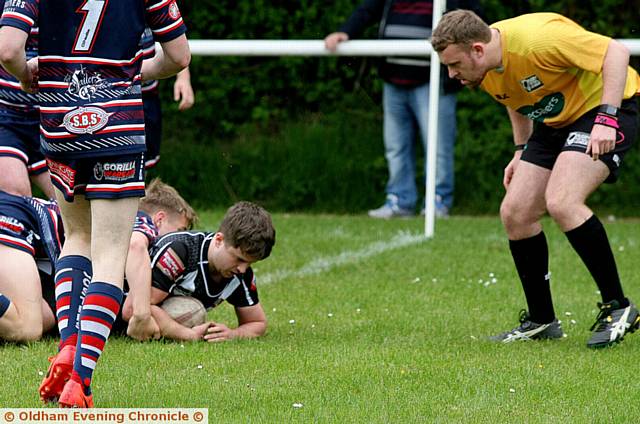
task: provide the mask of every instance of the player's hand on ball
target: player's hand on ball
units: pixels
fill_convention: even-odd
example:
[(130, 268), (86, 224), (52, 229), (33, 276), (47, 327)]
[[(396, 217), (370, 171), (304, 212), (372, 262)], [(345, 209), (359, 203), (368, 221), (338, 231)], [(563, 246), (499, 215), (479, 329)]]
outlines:
[(199, 339), (203, 339), (208, 329), (213, 323), (214, 322), (205, 322), (205, 323), (197, 325), (191, 328), (191, 330), (195, 332), (197, 334), (197, 338)]
[(131, 317), (127, 330), (127, 335), (139, 341), (146, 341), (150, 339), (159, 339), (161, 334), (158, 326), (154, 319), (150, 315), (146, 317), (139, 317), (135, 315)]
[(204, 340), (210, 342), (219, 342), (229, 340), (233, 338), (233, 330), (229, 328), (224, 324), (220, 323), (211, 322), (209, 327), (206, 332), (204, 336)]

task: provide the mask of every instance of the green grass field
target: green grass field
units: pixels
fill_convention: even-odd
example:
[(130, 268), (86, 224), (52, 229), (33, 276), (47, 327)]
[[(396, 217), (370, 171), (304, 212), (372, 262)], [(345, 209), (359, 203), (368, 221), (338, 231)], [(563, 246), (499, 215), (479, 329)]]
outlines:
[[(422, 239), (422, 219), (379, 221), (360, 216), (300, 215), (275, 214), (278, 240), (271, 258), (255, 265), (260, 296), (270, 321), (268, 334), (260, 339), (219, 344), (160, 342), (142, 344), (112, 336), (96, 371), (93, 387), (96, 407), (207, 407), (211, 422), (283, 423), (287, 422), (382, 423), (626, 423), (640, 420), (638, 361), (640, 357), (640, 334), (631, 335), (619, 346), (594, 352), (585, 347), (599, 298), (594, 283), (560, 231), (549, 221), (544, 221), (551, 253), (552, 287), (557, 313), (568, 336), (560, 341), (498, 345), (485, 341), (485, 336), (516, 326), (518, 313), (525, 304), (498, 217), (455, 217), (437, 222), (435, 239)], [(0, 406), (5, 407), (38, 407), (37, 387), (48, 364), (46, 358), (55, 351), (55, 339), (22, 346), (0, 345), (0, 366), (3, 372)], [(637, 221), (606, 222), (627, 295), (640, 303), (638, 252), (640, 245), (640, 226)], [(214, 320), (234, 323), (233, 309), (225, 306), (208, 314)], [(202, 226), (214, 229), (222, 214), (204, 213)]]

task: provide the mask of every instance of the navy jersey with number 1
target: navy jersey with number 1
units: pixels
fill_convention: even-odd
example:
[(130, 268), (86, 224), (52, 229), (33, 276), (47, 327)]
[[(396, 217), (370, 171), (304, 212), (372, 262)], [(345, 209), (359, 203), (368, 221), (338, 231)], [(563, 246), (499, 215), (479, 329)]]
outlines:
[(140, 71), (143, 58), (140, 39), (146, 26), (152, 29), (154, 38), (160, 42), (169, 42), (186, 32), (176, 0), (6, 0), (0, 24), (15, 27), (29, 33), (32, 27), (39, 26), (39, 90), (41, 147), (46, 156), (55, 159), (69, 159), (134, 154), (145, 151), (143, 104), (142, 106)]

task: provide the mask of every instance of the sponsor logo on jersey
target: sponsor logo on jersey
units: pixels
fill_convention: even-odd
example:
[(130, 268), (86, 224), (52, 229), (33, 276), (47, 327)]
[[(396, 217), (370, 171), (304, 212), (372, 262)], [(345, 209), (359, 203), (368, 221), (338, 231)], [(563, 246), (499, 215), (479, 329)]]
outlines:
[(94, 167), (94, 177), (98, 180), (121, 181), (129, 180), (135, 175), (136, 167), (135, 160), (130, 162), (122, 163), (110, 163), (108, 162), (96, 163)]
[(106, 126), (109, 120), (109, 113), (100, 108), (91, 106), (89, 107), (81, 107), (69, 112), (64, 116), (62, 125), (71, 133), (76, 134), (92, 134)]
[(172, 19), (177, 20), (180, 16), (180, 12), (177, 4), (174, 0), (169, 6), (168, 11), (169, 15)]
[(67, 90), (68, 93), (83, 100), (89, 100), (98, 92), (102, 89), (110, 87), (110, 83), (106, 81), (97, 73), (92, 74), (86, 71), (84, 67), (76, 70), (72, 74), (65, 77), (65, 82), (69, 83), (69, 86)]
[(0, 216), (0, 229), (16, 234), (21, 234), (25, 229), (23, 224), (15, 218), (6, 216)]
[(6, 0), (5, 4), (5, 8), (19, 8), (24, 9), (26, 6), (26, 1), (24, 0)]
[(570, 132), (566, 140), (565, 146), (572, 146), (577, 145), (586, 147), (588, 144), (590, 138), (590, 134), (585, 132)]
[(520, 81), (520, 83), (524, 89), (528, 92), (531, 92), (543, 86), (544, 85), (536, 75), (532, 75)]
[(159, 259), (156, 265), (160, 271), (168, 277), (175, 281), (185, 269), (184, 265), (180, 259), (177, 255), (173, 250), (169, 248)]
[(60, 178), (70, 188), (74, 187), (75, 174), (76, 172), (75, 170), (68, 166), (59, 162), (53, 161), (55, 160), (48, 159), (47, 164), (50, 172)]
[(526, 116), (533, 121), (542, 122), (547, 118), (553, 117), (561, 113), (564, 107), (565, 101), (563, 93), (554, 93), (544, 97), (533, 105), (529, 105), (521, 107), (516, 111)]

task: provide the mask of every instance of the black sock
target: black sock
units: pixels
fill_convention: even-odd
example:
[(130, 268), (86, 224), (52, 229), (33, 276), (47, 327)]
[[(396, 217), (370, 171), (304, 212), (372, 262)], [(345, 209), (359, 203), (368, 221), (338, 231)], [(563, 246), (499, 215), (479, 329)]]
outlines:
[(623, 293), (615, 261), (608, 239), (606, 232), (602, 224), (596, 216), (592, 215), (588, 220), (578, 227), (565, 233), (569, 241), (588, 269), (600, 290), (603, 302), (607, 303), (613, 300), (617, 300), (621, 307), (625, 307), (629, 304)]
[(544, 232), (542, 232), (532, 237), (520, 240), (510, 240), (509, 244), (516, 268), (520, 278), (527, 302), (529, 312), (530, 320), (537, 323), (544, 324), (552, 322), (555, 318), (550, 288), (548, 265), (548, 249)]

